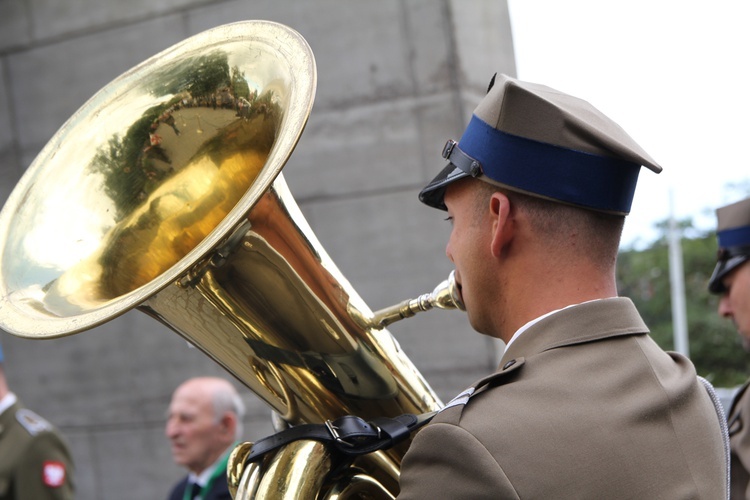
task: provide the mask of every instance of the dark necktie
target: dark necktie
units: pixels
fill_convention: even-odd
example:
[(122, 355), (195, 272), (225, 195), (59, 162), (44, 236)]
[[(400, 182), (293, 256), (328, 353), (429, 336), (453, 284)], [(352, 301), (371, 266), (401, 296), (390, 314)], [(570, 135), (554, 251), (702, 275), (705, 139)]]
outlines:
[(202, 488), (196, 481), (189, 486), (191, 489), (191, 494), (190, 499), (194, 499), (199, 496), (200, 493)]

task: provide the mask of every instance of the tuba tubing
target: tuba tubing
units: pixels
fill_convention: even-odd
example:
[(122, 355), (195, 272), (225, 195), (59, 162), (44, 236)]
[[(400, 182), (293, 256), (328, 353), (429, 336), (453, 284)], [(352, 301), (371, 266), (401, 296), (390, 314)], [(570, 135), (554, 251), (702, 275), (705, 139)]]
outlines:
[[(308, 225), (280, 173), (304, 130), (315, 96), (316, 72), (314, 57), (306, 41), (290, 27), (266, 21), (247, 21), (221, 26), (196, 35), (152, 57), (109, 83), (78, 110), (48, 142), (13, 190), (0, 215), (0, 327), (17, 336), (35, 339), (62, 337), (95, 327), (135, 308), (170, 328), (228, 371), (272, 408), (289, 425), (324, 422), (349, 413), (366, 419), (437, 410), (442, 403), (384, 326), (430, 308), (463, 308), (453, 275), (431, 293), (373, 313), (338, 270)], [(283, 449), (254, 470), (242, 470), (248, 442), (236, 447), (228, 471), (229, 484), (237, 498), (301, 498), (313, 491), (336, 499), (366, 491), (374, 498), (393, 498), (398, 492), (398, 470), (409, 441), (392, 449), (361, 457), (335, 479), (327, 476), (335, 467), (326, 451), (304, 443)], [(294, 472), (298, 483), (281, 485)]]

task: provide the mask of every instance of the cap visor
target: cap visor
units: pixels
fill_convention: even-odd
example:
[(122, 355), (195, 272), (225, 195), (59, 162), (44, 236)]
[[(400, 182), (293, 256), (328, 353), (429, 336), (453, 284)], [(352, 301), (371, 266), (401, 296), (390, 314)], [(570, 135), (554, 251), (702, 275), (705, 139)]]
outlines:
[(443, 210), (447, 210), (444, 200), (445, 191), (448, 185), (455, 181), (469, 176), (469, 174), (463, 171), (451, 163), (449, 163), (428, 185), (423, 188), (419, 194), (419, 200), (431, 207)]
[(724, 293), (726, 291), (723, 283), (723, 278), (746, 261), (750, 260), (750, 256), (746, 255), (739, 255), (730, 258), (727, 260), (718, 262), (709, 281), (708, 289), (711, 293), (718, 294)]

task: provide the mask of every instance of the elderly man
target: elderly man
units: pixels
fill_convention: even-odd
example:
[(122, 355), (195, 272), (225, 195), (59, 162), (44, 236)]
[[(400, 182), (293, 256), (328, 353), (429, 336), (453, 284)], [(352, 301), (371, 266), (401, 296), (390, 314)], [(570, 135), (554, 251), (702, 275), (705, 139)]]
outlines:
[(459, 143), (447, 142), (443, 155), (450, 163), (419, 195), (427, 205), (446, 211), (452, 228), (446, 248), (472, 327), (480, 333), (501, 339), (507, 346), (497, 371), (472, 385), (450, 403), (416, 436), (402, 463), (400, 499), (462, 498), (513, 499), (725, 498), (727, 490), (727, 469), (723, 422), (712, 388), (698, 378), (689, 359), (658, 348), (630, 299), (616, 296), (615, 265), (624, 218), (629, 211), (641, 165), (657, 173), (662, 168), (617, 125), (586, 102), (550, 88), (500, 75), (477, 108)]
[(225, 379), (210, 377), (188, 379), (175, 390), (169, 408), (165, 432), (171, 443), (172, 453), (175, 463), (186, 468), (189, 472), (188, 476), (175, 485), (169, 496), (169, 500), (178, 500), (199, 498), (203, 500), (231, 499), (227, 484), (227, 460), (233, 448), (233, 444), (238, 441), (242, 433), (242, 419), (244, 415), (244, 406), (234, 387)]
[[(720, 296), (718, 312), (721, 316), (731, 319), (736, 327), (746, 350), (750, 350), (750, 263), (750, 197), (743, 200), (717, 209), (717, 217), (718, 261), (709, 282), (709, 291)], [(736, 393), (729, 412), (728, 421), (731, 450), (731, 498), (736, 499), (750, 498), (750, 421), (750, 403), (749, 380)]]
[(3, 351), (0, 345), (0, 499), (9, 500), (33, 500), (74, 499), (73, 462), (67, 445), (57, 429), (45, 419), (23, 406), (14, 393), (10, 391), (5, 376)]

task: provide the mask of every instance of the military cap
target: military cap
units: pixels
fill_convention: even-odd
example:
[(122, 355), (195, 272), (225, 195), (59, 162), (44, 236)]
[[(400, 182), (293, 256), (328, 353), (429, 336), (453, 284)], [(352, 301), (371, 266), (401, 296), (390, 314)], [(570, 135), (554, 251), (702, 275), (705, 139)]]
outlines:
[(717, 209), (717, 232), (718, 248), (717, 263), (709, 282), (709, 291), (718, 294), (726, 291), (722, 281), (725, 276), (750, 258), (750, 198), (748, 198)]
[(626, 215), (630, 210), (640, 168), (644, 166), (658, 174), (662, 169), (622, 128), (587, 102), (545, 86), (521, 81), (505, 75), (495, 75), (487, 93), (475, 110), (459, 142), (449, 140), (444, 147), (443, 157), (450, 162), (419, 194), (420, 200), (429, 206), (446, 210), (443, 198), (447, 185), (461, 178), (472, 177), (523, 193), (601, 212)]

